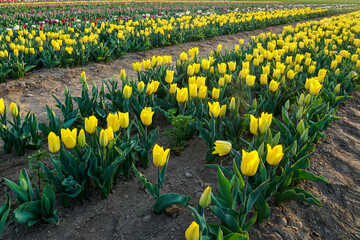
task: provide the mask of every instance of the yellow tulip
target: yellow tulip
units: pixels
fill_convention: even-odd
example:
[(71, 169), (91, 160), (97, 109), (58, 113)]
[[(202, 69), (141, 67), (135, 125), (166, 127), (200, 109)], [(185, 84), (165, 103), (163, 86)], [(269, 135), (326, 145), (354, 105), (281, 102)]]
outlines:
[(184, 52), (183, 51), (180, 55), (180, 60), (182, 61), (186, 61), (188, 59), (188, 55)]
[(198, 94), (198, 98), (201, 99), (202, 99), (206, 98), (207, 94), (207, 86), (200, 86)]
[(260, 79), (261, 86), (262, 85), (267, 85), (268, 81), (268, 77), (267, 74), (261, 74)]
[[(123, 128), (123, 129), (128, 127), (129, 125), (129, 112), (121, 113), (123, 112), (118, 112), (118, 116), (120, 124), (120, 127)], [(116, 132), (116, 130), (113, 131)]]
[(50, 152), (55, 153), (59, 151), (60, 149), (60, 140), (59, 136), (57, 136), (54, 132), (50, 132), (48, 136), (48, 147)]
[(140, 117), (143, 124), (147, 126), (150, 125), (151, 125), (152, 121), (152, 116), (153, 118), (154, 113), (151, 108), (152, 107), (145, 107), (141, 112)]
[(242, 47), (244, 44), (244, 39), (240, 39), (239, 42), (239, 43)]
[(269, 85), (269, 89), (272, 93), (273, 92), (277, 91), (278, 87), (280, 83), (281, 82), (274, 81), (276, 80), (271, 80)]
[(215, 146), (214, 149), (216, 150), (211, 153), (214, 154), (219, 154), (219, 156), (223, 156), (229, 154), (232, 148), (232, 144), (230, 142), (226, 141), (217, 140), (214, 142)]
[(273, 76), (274, 78), (279, 79), (280, 79), (281, 74), (281, 70), (279, 69), (274, 69)]
[(156, 143), (153, 149), (153, 161), (154, 165), (161, 167), (168, 161), (170, 153), (170, 149), (168, 149), (164, 150), (163, 147), (161, 147), (157, 144)]
[(246, 82), (247, 86), (251, 87), (255, 84), (256, 76), (251, 75), (247, 75), (246, 78)]
[(313, 74), (314, 70), (315, 72), (316, 67), (314, 65), (310, 65), (312, 66), (309, 66), (308, 72), (309, 74)]
[(220, 87), (219, 89), (217, 88), (213, 88), (212, 93), (212, 98), (214, 99), (218, 99), (220, 95)]
[(201, 196), (199, 201), (199, 205), (203, 208), (205, 208), (209, 206), (211, 202), (211, 189), (212, 189), (209, 185), (204, 191)]
[(228, 74), (225, 74), (224, 76), (225, 80), (228, 84), (231, 83), (232, 79), (232, 75)]
[(151, 60), (149, 59), (147, 60), (143, 60), (143, 67), (145, 70), (149, 70), (151, 66)]
[(233, 72), (236, 70), (236, 62), (231, 62), (233, 61), (227, 63), (230, 71)]
[(206, 59), (202, 59), (201, 66), (205, 71), (209, 70), (210, 66), (210, 61)]
[(10, 112), (13, 117), (17, 117), (19, 115), (18, 108), (17, 104), (13, 102), (11, 102), (10, 107)]
[(185, 234), (185, 236), (186, 240), (199, 240), (200, 234), (199, 229), (199, 225), (194, 221), (193, 221), (186, 231)]
[(5, 110), (5, 107), (4, 102), (2, 97), (0, 100), (0, 115), (2, 115), (3, 114)]
[(177, 88), (176, 99), (179, 103), (182, 103), (187, 101), (188, 99), (188, 89), (186, 88)]
[(108, 144), (108, 138), (106, 133), (104, 129), (103, 128), (100, 132), (99, 141), (100, 146), (102, 147), (106, 147)]
[(187, 72), (188, 75), (191, 76), (194, 74), (194, 69), (193, 65), (188, 65)]
[(154, 94), (155, 86), (153, 82), (152, 82), (147, 84), (146, 93), (147, 95), (151, 95), (153, 92)]
[(108, 142), (112, 141), (114, 138), (113, 130), (111, 126), (109, 127), (106, 129), (105, 130), (105, 134), (106, 132)]
[(287, 78), (291, 80), (295, 77), (296, 73), (295, 74), (293, 70), (289, 70), (287, 73)]
[(341, 83), (340, 83), (338, 84), (337, 84), (334, 90), (335, 94), (339, 93), (340, 91)]
[(335, 59), (334, 61), (332, 61), (330, 66), (332, 69), (336, 69), (338, 63)]
[(242, 174), (246, 176), (252, 176), (256, 174), (260, 161), (260, 159), (257, 151), (256, 150), (249, 152), (249, 153), (244, 150), (242, 150), (242, 154), (241, 169)]
[(193, 65), (194, 73), (197, 74), (200, 70), (200, 64), (198, 64), (194, 63)]
[(220, 44), (218, 44), (216, 52), (219, 53), (222, 51), (222, 45)]
[(210, 117), (213, 117), (213, 115), (216, 119), (219, 115), (220, 111), (220, 106), (219, 102), (216, 102), (212, 103), (208, 102), (209, 109), (209, 113)]
[(224, 74), (226, 71), (227, 67), (226, 63), (222, 63), (218, 64), (218, 70), (220, 74)]
[(264, 113), (264, 111), (261, 115), (261, 117), (259, 119), (259, 129), (261, 133), (265, 133), (270, 126), (272, 121), (272, 114)]
[(142, 63), (138, 62), (134, 63), (132, 65), (134, 69), (135, 72), (140, 72), (141, 71)]
[(170, 86), (169, 93), (171, 94), (175, 94), (177, 90), (177, 83), (173, 83), (175, 84), (170, 84)]
[(78, 145), (83, 148), (86, 144), (86, 142), (85, 133), (83, 129), (81, 129), (78, 136)]
[(107, 127), (112, 127), (113, 131), (116, 132), (119, 130), (120, 126), (120, 122), (118, 114), (115, 114), (109, 113), (107, 117)]
[(141, 82), (138, 82), (137, 89), (139, 93), (142, 93), (144, 90), (145, 86), (143, 81), (139, 81)]
[(123, 89), (123, 93), (125, 98), (128, 99), (131, 97), (132, 93), (132, 87), (127, 85), (125, 85)]
[(68, 128), (66, 129), (61, 129), (61, 139), (65, 146), (70, 149), (74, 148), (76, 144), (77, 136), (77, 130), (75, 127), (71, 132)]
[(94, 133), (96, 128), (98, 124), (98, 119), (94, 116), (90, 116), (89, 118), (85, 118), (85, 131), (90, 134)]
[(250, 131), (253, 135), (257, 135), (258, 133), (258, 119), (252, 115), (250, 115)]
[(263, 65), (262, 69), (262, 73), (268, 75), (270, 74), (270, 66), (269, 66), (264, 67)]
[(166, 73), (165, 81), (170, 84), (173, 82), (174, 73), (175, 72), (171, 70), (167, 70)]
[(267, 143), (267, 148), (268, 152), (267, 153), (267, 157), (266, 159), (269, 165), (275, 165), (279, 164), (284, 154), (282, 145), (277, 145), (273, 148), (268, 144)]
[(197, 97), (198, 94), (197, 93), (198, 88), (197, 90), (197, 84), (195, 83), (191, 83), (193, 84), (189, 84), (189, 93), (191, 97)]
[(310, 85), (310, 89), (309, 90), (311, 94), (317, 96), (320, 91), (323, 85), (322, 84), (321, 85), (319, 81), (315, 81)]
[(225, 85), (225, 78), (219, 78), (219, 79), (218, 83), (220, 87), (224, 87)]

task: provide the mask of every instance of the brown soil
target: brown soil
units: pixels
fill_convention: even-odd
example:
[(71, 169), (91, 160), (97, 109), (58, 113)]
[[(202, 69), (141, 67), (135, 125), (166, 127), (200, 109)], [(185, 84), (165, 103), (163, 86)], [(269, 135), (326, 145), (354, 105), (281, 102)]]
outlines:
[[(250, 239), (360, 239), (360, 92), (353, 92), (354, 97), (340, 107), (338, 114), (342, 119), (333, 123), (330, 129), (326, 131), (326, 139), (320, 142), (311, 158), (311, 171), (324, 176), (333, 184), (329, 185), (304, 181), (299, 184), (323, 202), (325, 207), (321, 208), (298, 202), (290, 202), (278, 207), (271, 203), (272, 211), (271, 218), (254, 226), (250, 232)], [(150, 209), (154, 201), (145, 191), (141, 183), (134, 176), (131, 180), (120, 179), (112, 194), (106, 200), (102, 200), (96, 191), (87, 201), (70, 201), (70, 208), (66, 209), (57, 201), (58, 216), (61, 220), (59, 226), (48, 224), (40, 224), (30, 228), (10, 221), (6, 225), (1, 239), (184, 239), (184, 232), (193, 220), (190, 210), (184, 207), (178, 213), (157, 215)], [(258, 30), (191, 43), (129, 54), (110, 63), (92, 63), (80, 68), (66, 69), (41, 69), (30, 73), (22, 80), (13, 80), (1, 85), (0, 94), (8, 105), (12, 101), (19, 103), (23, 111), (31, 109), (38, 116), (40, 121), (46, 121), (45, 104), (55, 108), (55, 102), (49, 94), (53, 93), (61, 99), (64, 86), (68, 85), (74, 95), (79, 94), (81, 85), (79, 78), (81, 72), (85, 70), (89, 82), (94, 81), (99, 85), (103, 79), (111, 78), (113, 74), (118, 75), (121, 69), (126, 69), (128, 74), (133, 74), (131, 63), (156, 55), (169, 55), (176, 56), (192, 47), (199, 47), (200, 55), (207, 53), (219, 44), (233, 48), (240, 38), (248, 40), (253, 36), (265, 32), (280, 33), (284, 26), (277, 26)], [(195, 206), (206, 185), (211, 184), (216, 192), (216, 171), (204, 165), (207, 146), (196, 136), (188, 142), (187, 146), (180, 156), (171, 156), (165, 182), (161, 191), (192, 195), (190, 205)], [(6, 177), (14, 181), (18, 178), (19, 172), (23, 167), (27, 168), (27, 158), (4, 153), (0, 154), (0, 189), (6, 193), (8, 189), (2, 178)], [(156, 178), (156, 168), (150, 164), (149, 168), (141, 171), (152, 180)], [(167, 146), (167, 139), (161, 133), (157, 142), (161, 145)], [(164, 119), (160, 119), (159, 124), (162, 132), (168, 127)], [(216, 163), (231, 164), (231, 159), (217, 159)], [(4, 202), (4, 194), (1, 195), (0, 202)], [(13, 196), (12, 209), (16, 206)], [(26, 156), (36, 153), (29, 151)]]

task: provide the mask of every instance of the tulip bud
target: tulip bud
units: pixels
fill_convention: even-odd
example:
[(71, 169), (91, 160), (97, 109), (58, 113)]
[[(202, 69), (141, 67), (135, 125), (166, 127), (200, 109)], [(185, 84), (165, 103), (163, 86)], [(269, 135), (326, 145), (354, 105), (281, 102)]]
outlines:
[(257, 135), (258, 133), (258, 119), (252, 115), (250, 115), (250, 131), (253, 135)]
[[(340, 92), (341, 83), (340, 83), (338, 84), (337, 84), (334, 90), (335, 95), (336, 94)], [(0, 106), (0, 108), (1, 108), (1, 107)]]
[(17, 117), (19, 113), (18, 111), (18, 107), (16, 103), (11, 102), (10, 107), (10, 112), (13, 117)]
[(171, 94), (175, 94), (177, 90), (177, 83), (173, 83), (175, 84), (170, 84), (170, 86), (169, 93)]
[(289, 110), (290, 105), (290, 101), (288, 100), (287, 100), (284, 105), (285, 109), (288, 110)]
[(226, 106), (227, 108), (226, 103), (225, 105), (221, 106), (219, 114), (220, 117), (225, 116), (226, 112)]
[(305, 97), (304, 102), (304, 104), (307, 105), (310, 103), (311, 98), (311, 94), (309, 94)]
[(303, 115), (303, 107), (301, 107), (298, 111), (296, 115), (296, 118), (298, 122), (302, 117)]
[(214, 88), (213, 88), (212, 93), (212, 98), (214, 99), (218, 99), (220, 95), (220, 89)]
[(125, 85), (123, 89), (123, 93), (125, 98), (128, 99), (131, 97), (132, 93), (132, 87), (127, 85)]
[(145, 86), (143, 81), (139, 81), (141, 82), (138, 82), (137, 89), (139, 93), (142, 93), (144, 90)]
[(50, 132), (48, 136), (48, 147), (50, 152), (55, 153), (59, 151), (60, 149), (60, 140), (59, 136), (55, 136), (57, 135), (53, 132)]
[(337, 78), (340, 74), (341, 73), (339, 68), (338, 67), (335, 71), (335, 75)]
[(4, 114), (5, 110), (5, 107), (4, 102), (2, 97), (0, 100), (0, 115)]
[(235, 111), (236, 107), (236, 102), (234, 97), (232, 97), (230, 101), (229, 108), (231, 111)]
[(195, 83), (191, 84), (189, 84), (189, 93), (191, 97), (197, 97), (198, 93), (197, 92), (197, 84)]
[(301, 119), (296, 128), (297, 129), (297, 133), (301, 135), (304, 131), (305, 130), (305, 126), (303, 120)]
[(99, 141), (100, 146), (102, 147), (106, 147), (108, 144), (108, 140), (107, 135), (104, 129), (103, 128), (100, 132)]
[(171, 82), (172, 84), (174, 73), (174, 71), (168, 70), (167, 69), (166, 74), (165, 81), (170, 84)]
[[(118, 112), (119, 121), (120, 123), (120, 127), (124, 129), (128, 127), (129, 125), (129, 112), (121, 113), (123, 112)], [(114, 131), (116, 132), (115, 129)]]
[(304, 104), (304, 94), (302, 93), (299, 98), (298, 101), (298, 105), (301, 106)]
[(194, 220), (191, 225), (188, 228), (185, 233), (185, 236), (186, 240), (199, 240), (200, 234), (199, 230), (199, 226)]
[(86, 144), (86, 142), (85, 133), (83, 129), (81, 129), (79, 133), (78, 140), (78, 144), (80, 147), (84, 147)]
[(300, 141), (303, 143), (305, 143), (308, 139), (308, 134), (309, 128), (306, 128), (303, 132), (300, 137)]
[(125, 69), (122, 69), (120, 72), (120, 79), (124, 81), (126, 78), (126, 74)]
[(28, 190), (28, 186), (27, 182), (23, 176), (20, 181), (20, 186), (23, 190), (27, 191)]
[(207, 94), (207, 86), (200, 86), (198, 94), (198, 98), (201, 99), (202, 99), (206, 98)]
[(199, 205), (203, 208), (204, 208), (208, 207), (211, 202), (211, 188), (209, 185), (202, 194), (199, 201)]

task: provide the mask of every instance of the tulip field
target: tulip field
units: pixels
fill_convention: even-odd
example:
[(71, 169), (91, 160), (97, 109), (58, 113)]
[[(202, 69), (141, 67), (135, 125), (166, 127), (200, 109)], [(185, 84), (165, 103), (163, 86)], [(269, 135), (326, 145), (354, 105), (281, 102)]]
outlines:
[[(290, 5), (286, 3), (273, 3), (229, 1), (0, 1), (0, 146), (0, 187), (0, 239), (181, 239), (194, 240), (226, 239), (358, 239), (360, 218), (358, 186), (360, 146), (359, 126), (360, 52), (360, 5), (313, 4), (303, 5)], [(119, 64), (120, 71), (113, 75), (108, 68)], [(221, 39), (235, 39), (234, 35), (243, 37), (220, 44)], [(56, 72), (68, 72), (59, 78)], [(96, 80), (96, 74), (107, 77)], [(74, 81), (69, 76), (78, 72)], [(268, 32), (270, 26), (278, 32)], [(174, 48), (180, 51), (172, 55)]]

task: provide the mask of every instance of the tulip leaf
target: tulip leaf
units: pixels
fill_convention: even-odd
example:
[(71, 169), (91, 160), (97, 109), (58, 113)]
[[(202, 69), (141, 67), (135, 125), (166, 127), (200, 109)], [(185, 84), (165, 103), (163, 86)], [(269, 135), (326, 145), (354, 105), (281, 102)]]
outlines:
[(275, 196), (275, 199), (278, 205), (280, 204), (284, 201), (289, 201), (293, 200), (307, 202), (313, 205), (319, 206), (322, 207), (323, 205), (321, 202), (312, 195), (303, 189), (296, 187), (292, 187), (281, 193), (277, 193)]
[(168, 207), (174, 204), (185, 206), (189, 205), (188, 204), (188, 202), (191, 198), (190, 196), (186, 195), (181, 195), (174, 193), (167, 193), (162, 195), (157, 198), (155, 203), (153, 206), (153, 208), (156, 213), (160, 213)]
[(239, 233), (231, 233), (229, 234), (223, 237), (225, 238), (222, 239), (227, 240), (246, 240), (250, 239), (248, 237), (248, 235), (241, 234)]
[(235, 217), (225, 212), (226, 209), (223, 209), (216, 206), (210, 206), (210, 210), (221, 220), (222, 224), (223, 224), (233, 232), (239, 232), (240, 230), (238, 219), (234, 218)]
[(246, 202), (246, 210), (244, 214), (244, 219), (245, 219), (247, 215), (250, 211), (253, 206), (257, 200), (262, 191), (268, 187), (269, 181), (268, 179), (261, 184), (254, 190), (250, 193)]
[(256, 212), (252, 218), (246, 223), (244, 229), (245, 231), (249, 231), (251, 227), (255, 224), (256, 220), (257, 220), (258, 212)]
[(149, 191), (152, 196), (156, 199), (159, 196), (156, 196), (156, 191), (157, 193), (156, 187), (151, 183), (149, 179), (148, 179), (137, 170), (134, 164), (132, 164), (132, 168), (134, 172), (139, 179), (143, 184), (145, 188)]
[(6, 194), (6, 200), (4, 204), (0, 207), (0, 236), (1, 236), (3, 229), (9, 213), (10, 211), (11, 204), (11, 200), (9, 194)]
[(12, 191), (17, 197), (18, 198), (18, 202), (21, 203), (30, 201), (30, 198), (27, 192), (21, 187), (15, 183), (10, 180), (3, 178), (5, 182)]
[(317, 176), (314, 174), (310, 172), (303, 169), (297, 169), (296, 171), (295, 169), (293, 176), (292, 181), (301, 180), (308, 180), (318, 182), (326, 183), (327, 184), (331, 184), (322, 176)]
[(228, 207), (231, 207), (232, 203), (231, 192), (231, 185), (229, 181), (224, 175), (220, 168), (218, 168), (217, 176), (218, 180), (218, 184), (219, 192), (217, 196), (217, 197), (222, 199), (227, 202)]

